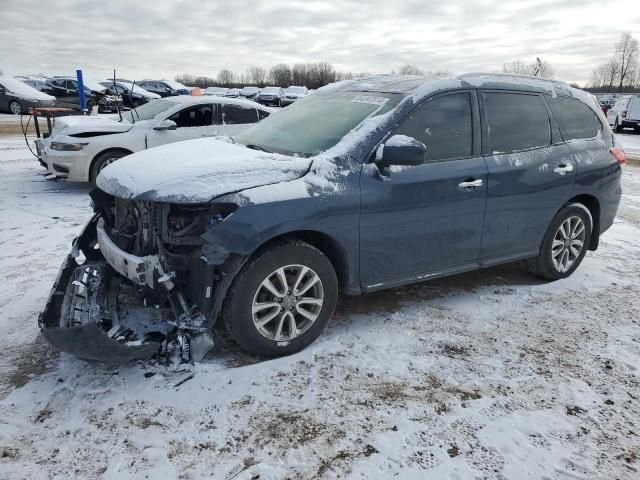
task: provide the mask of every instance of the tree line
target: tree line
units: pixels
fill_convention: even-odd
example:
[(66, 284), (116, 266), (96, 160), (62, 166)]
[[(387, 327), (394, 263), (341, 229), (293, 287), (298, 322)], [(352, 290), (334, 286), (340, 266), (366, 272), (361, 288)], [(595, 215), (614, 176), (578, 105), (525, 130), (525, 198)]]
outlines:
[[(228, 69), (221, 69), (215, 77), (193, 75), (186, 73), (177, 75), (174, 79), (186, 85), (206, 88), (212, 86), (235, 88), (246, 86), (264, 87), (270, 85), (286, 87), (291, 86), (305, 86), (310, 89), (316, 89), (333, 82), (360, 77), (369, 74), (337, 71), (329, 62), (320, 61), (294, 64), (279, 63), (268, 69), (258, 66), (251, 66), (244, 72), (238, 73)], [(613, 53), (609, 60), (594, 69), (585, 88), (590, 91), (607, 92), (640, 91), (640, 67), (638, 42), (630, 32), (624, 32), (614, 47)], [(518, 60), (503, 64), (502, 73), (518, 74), (551, 78), (555, 74), (552, 65), (547, 61), (538, 57), (533, 61), (529, 62)], [(453, 74), (446, 70), (424, 70), (415, 65), (408, 64), (400, 67), (396, 72), (405, 75), (415, 75), (433, 78), (450, 76)]]

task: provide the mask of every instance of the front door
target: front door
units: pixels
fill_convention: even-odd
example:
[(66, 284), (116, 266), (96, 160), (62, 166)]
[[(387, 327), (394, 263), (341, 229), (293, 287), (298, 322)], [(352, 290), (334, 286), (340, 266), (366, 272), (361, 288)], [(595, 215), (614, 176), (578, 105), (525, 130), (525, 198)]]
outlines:
[(390, 135), (405, 135), (423, 142), (427, 148), (428, 163), (409, 167), (390, 167), (381, 171), (374, 169), (364, 169), (361, 178), (360, 260), (361, 287), (366, 291), (474, 268), (480, 250), (486, 197), (487, 168), (480, 152), (480, 125), (475, 91), (458, 91), (432, 97), (416, 108)]
[(171, 115), (168, 119), (176, 123), (177, 127), (175, 130), (154, 130), (151, 128), (147, 134), (147, 148), (179, 141), (213, 136), (218, 135), (218, 126), (214, 124), (215, 114), (215, 105), (211, 104), (203, 104), (201, 105), (189, 106)]
[(488, 91), (481, 94), (484, 124), (484, 138), (483, 145), (489, 176), (486, 217), (484, 229), (480, 264), (491, 264), (521, 257), (537, 255), (548, 226), (556, 213), (571, 196), (575, 175), (576, 165), (575, 156), (569, 146), (563, 143), (555, 123), (551, 122), (549, 111), (542, 95), (533, 93), (497, 91)]

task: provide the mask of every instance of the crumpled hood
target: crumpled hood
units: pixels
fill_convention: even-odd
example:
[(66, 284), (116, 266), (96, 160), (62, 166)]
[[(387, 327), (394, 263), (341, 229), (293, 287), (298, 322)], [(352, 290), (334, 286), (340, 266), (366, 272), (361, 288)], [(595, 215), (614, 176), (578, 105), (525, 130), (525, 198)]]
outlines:
[(262, 152), (211, 138), (205, 138), (174, 143), (135, 153), (107, 166), (98, 176), (97, 185), (100, 189), (116, 197), (146, 201), (178, 203), (205, 203), (218, 196), (241, 191), (250, 188), (294, 180), (301, 177), (309, 170), (312, 160)]
[(73, 135), (81, 133), (124, 133), (132, 128), (132, 124), (125, 122), (120, 122), (109, 117), (95, 116), (87, 116), (78, 115), (74, 116), (56, 117), (52, 136), (58, 134)]

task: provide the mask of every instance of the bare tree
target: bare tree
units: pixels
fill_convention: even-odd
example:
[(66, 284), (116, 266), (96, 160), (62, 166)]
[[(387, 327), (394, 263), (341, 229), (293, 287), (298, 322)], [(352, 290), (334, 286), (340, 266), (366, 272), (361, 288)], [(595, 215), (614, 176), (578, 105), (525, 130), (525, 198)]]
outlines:
[(267, 76), (267, 72), (264, 68), (257, 66), (250, 66), (247, 70), (247, 77), (248, 83), (252, 83), (252, 84), (261, 86), (265, 84)]
[(298, 63), (293, 66), (292, 71), (292, 84), (294, 85), (301, 86), (306, 85), (307, 73), (306, 64), (302, 63)]
[(229, 86), (233, 84), (235, 80), (235, 73), (227, 69), (223, 69), (218, 73), (217, 78), (217, 83), (224, 86), (229, 85)]
[(176, 81), (188, 86), (194, 86), (195, 84), (195, 76), (191, 74), (185, 73), (181, 74), (179, 74), (174, 77)]
[(625, 80), (628, 80), (630, 72), (634, 72), (631, 76), (635, 76), (635, 70), (637, 65), (639, 48), (638, 41), (634, 38), (630, 32), (622, 32), (620, 39), (616, 44), (614, 57), (619, 66), (618, 78), (619, 80), (619, 91), (622, 92), (625, 85)]
[(537, 57), (535, 62), (528, 64), (518, 60), (508, 63), (503, 64), (503, 73), (507, 73), (523, 75), (537, 76), (547, 78), (553, 77), (553, 69), (549, 63)]
[(402, 66), (401, 66), (397, 72), (401, 75), (411, 75), (424, 76), (425, 72), (418, 67), (414, 65), (407, 64)]
[(289, 66), (285, 64), (277, 64), (271, 68), (269, 72), (269, 76), (270, 82), (274, 84), (282, 87), (286, 87), (291, 85), (292, 79), (292, 74), (291, 70)]

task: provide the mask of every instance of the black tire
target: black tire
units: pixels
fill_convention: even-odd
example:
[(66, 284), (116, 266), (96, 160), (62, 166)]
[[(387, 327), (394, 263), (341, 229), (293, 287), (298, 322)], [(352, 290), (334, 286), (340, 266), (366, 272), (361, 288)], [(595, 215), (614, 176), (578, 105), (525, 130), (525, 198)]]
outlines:
[[(338, 292), (338, 284), (335, 271), (330, 261), (321, 251), (302, 241), (293, 240), (276, 244), (258, 252), (239, 272), (228, 292), (222, 309), (222, 319), (230, 337), (238, 343), (247, 352), (258, 355), (272, 357), (293, 354), (303, 349), (316, 339), (324, 330), (335, 309)], [(315, 320), (304, 329), (304, 317), (298, 317), (303, 323), (295, 325), (302, 325), (303, 332), (291, 339), (278, 340), (266, 337), (254, 323), (252, 308), (255, 299), (257, 299), (263, 282), (281, 268), (306, 266), (319, 278), (323, 299)], [(283, 303), (280, 307), (275, 307), (275, 312), (281, 311), (274, 319), (273, 328), (277, 329), (276, 325), (287, 313)], [(289, 333), (292, 325), (288, 320)]]
[(614, 129), (615, 133), (623, 133), (623, 127), (619, 124), (617, 118), (614, 127)]
[[(539, 255), (533, 258), (528, 260), (528, 268), (530, 273), (548, 280), (555, 280), (568, 277), (576, 270), (582, 261), (587, 251), (590, 242), (593, 225), (593, 221), (590, 212), (584, 205), (577, 203), (572, 203), (564, 206), (556, 215), (551, 222), (545, 235)], [(584, 233), (578, 240), (582, 240), (582, 247), (577, 256), (567, 268), (558, 267), (557, 263), (562, 263), (554, 260), (554, 249), (560, 248), (569, 252), (567, 257), (569, 260), (573, 252), (570, 247), (575, 245), (566, 245), (562, 247), (558, 246), (554, 247), (554, 241), (558, 242), (562, 242), (560, 228), (568, 220), (576, 217), (582, 220), (584, 227)], [(565, 241), (571, 243), (571, 239)]]
[(21, 115), (23, 112), (23, 108), (20, 102), (14, 100), (14, 101), (9, 102), (9, 111), (14, 114), (17, 115)]
[(98, 175), (103, 168), (110, 163), (129, 154), (129, 153), (124, 151), (118, 150), (113, 150), (104, 152), (95, 158), (91, 167), (90, 175), (90, 179), (91, 183), (96, 184), (96, 180)]
[(88, 100), (86, 103), (86, 107), (88, 115), (91, 115), (93, 108), (94, 104), (92, 100)]

